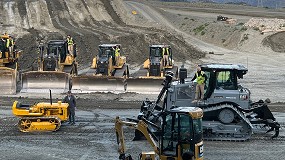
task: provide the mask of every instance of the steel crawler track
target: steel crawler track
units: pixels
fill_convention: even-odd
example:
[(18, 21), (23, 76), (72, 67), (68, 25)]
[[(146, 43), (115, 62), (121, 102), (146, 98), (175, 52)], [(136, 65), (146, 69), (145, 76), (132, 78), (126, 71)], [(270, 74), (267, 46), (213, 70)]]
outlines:
[(204, 140), (215, 141), (244, 141), (249, 140), (252, 134), (252, 132), (253, 126), (243, 113), (237, 109), (237, 108), (230, 104), (223, 104), (219, 105), (213, 106), (203, 108), (204, 115), (210, 114), (215, 111), (220, 111), (224, 109), (229, 109), (234, 112), (235, 116), (238, 117), (238, 122), (234, 123), (224, 124), (220, 122), (216, 121), (209, 121), (211, 120), (204, 121), (203, 119)]

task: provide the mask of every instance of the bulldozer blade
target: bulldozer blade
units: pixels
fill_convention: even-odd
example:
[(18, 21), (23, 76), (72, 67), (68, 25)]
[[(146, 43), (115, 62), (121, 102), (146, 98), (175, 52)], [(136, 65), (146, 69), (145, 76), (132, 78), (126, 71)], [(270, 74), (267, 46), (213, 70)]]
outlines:
[(21, 92), (26, 93), (40, 93), (49, 92), (50, 89), (54, 93), (63, 93), (67, 92), (70, 88), (70, 75), (66, 73), (62, 72), (52, 71), (29, 71), (31, 72), (27, 72), (22, 75), (22, 87)]
[(9, 68), (5, 67), (0, 67), (0, 86), (1, 94), (6, 94), (10, 95), (12, 94), (16, 94), (17, 78), (17, 71), (14, 69)]
[(127, 92), (132, 92), (144, 94), (159, 94), (163, 86), (162, 85), (164, 79), (156, 78), (155, 79), (149, 78), (131, 78), (127, 79)]
[(78, 76), (72, 78), (72, 92), (77, 93), (83, 93), (106, 92), (117, 93), (121, 93), (125, 92), (126, 88), (126, 83), (124, 78), (112, 77), (92, 76)]

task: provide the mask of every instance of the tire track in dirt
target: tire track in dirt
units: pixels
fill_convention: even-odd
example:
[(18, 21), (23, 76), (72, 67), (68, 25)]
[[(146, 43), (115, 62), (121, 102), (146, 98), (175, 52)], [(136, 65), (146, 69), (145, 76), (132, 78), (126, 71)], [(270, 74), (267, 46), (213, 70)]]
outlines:
[(110, 2), (112, 1), (101, 0), (101, 1), (104, 5), (107, 11), (114, 21), (118, 24), (122, 26), (125, 26), (125, 24), (117, 14), (114, 10)]

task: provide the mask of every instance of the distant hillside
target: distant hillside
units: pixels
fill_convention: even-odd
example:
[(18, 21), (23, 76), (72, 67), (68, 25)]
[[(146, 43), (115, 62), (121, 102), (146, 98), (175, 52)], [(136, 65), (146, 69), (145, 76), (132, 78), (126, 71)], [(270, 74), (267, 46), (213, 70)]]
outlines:
[(184, 2), (206, 2), (221, 3), (225, 3), (242, 4), (248, 5), (261, 7), (278, 8), (285, 8), (285, 0), (161, 0), (164, 1), (174, 1), (179, 2), (177, 1)]

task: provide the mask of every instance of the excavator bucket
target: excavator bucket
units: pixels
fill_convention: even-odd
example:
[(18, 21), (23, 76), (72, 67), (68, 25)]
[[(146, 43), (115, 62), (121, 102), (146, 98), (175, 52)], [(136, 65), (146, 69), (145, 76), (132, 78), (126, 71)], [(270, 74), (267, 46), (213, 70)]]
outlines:
[(49, 92), (50, 89), (54, 93), (63, 93), (67, 92), (70, 88), (70, 78), (69, 74), (63, 72), (51, 71), (29, 71), (31, 72), (27, 72), (22, 75), (22, 87), (21, 92), (26, 93), (38, 93)]
[(16, 94), (16, 87), (17, 75), (17, 71), (14, 69), (9, 68), (5, 67), (0, 67), (0, 86), (1, 94)]
[(132, 92), (144, 94), (159, 94), (161, 90), (164, 79), (160, 78), (130, 78), (128, 79), (127, 80), (127, 92)]
[(85, 75), (86, 76), (81, 76), (73, 77), (72, 80), (72, 92), (77, 93), (86, 93), (99, 92), (103, 92), (120, 93), (125, 92), (126, 88), (126, 81), (124, 78), (112, 77), (93, 76), (89, 76)]

